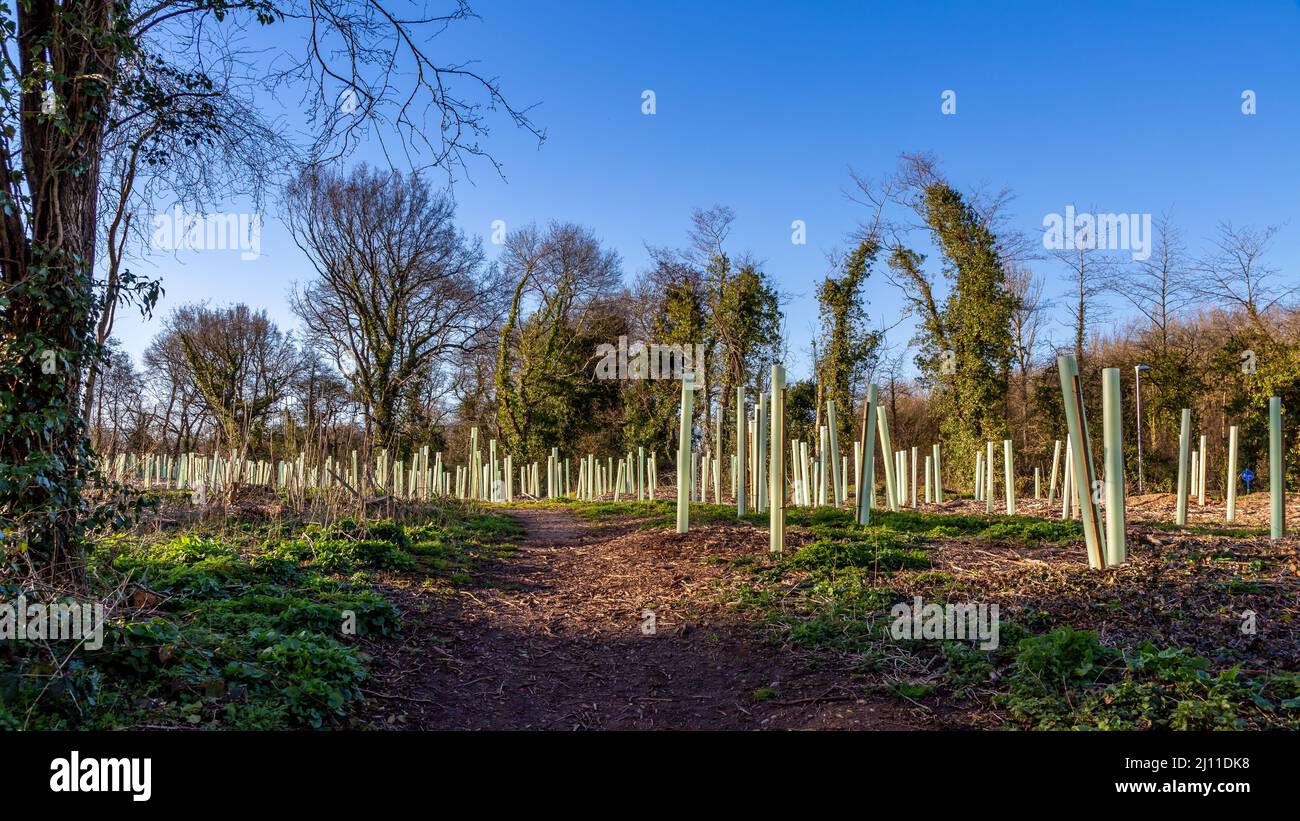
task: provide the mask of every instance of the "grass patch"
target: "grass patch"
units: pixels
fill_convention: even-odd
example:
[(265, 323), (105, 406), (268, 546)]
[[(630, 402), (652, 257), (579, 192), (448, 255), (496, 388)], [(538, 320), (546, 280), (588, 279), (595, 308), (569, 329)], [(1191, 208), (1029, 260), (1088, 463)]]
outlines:
[(485, 560), (510, 557), (516, 550), (513, 541), (523, 536), (524, 529), (514, 518), (503, 514), (489, 511), (484, 513), (471, 514), (463, 518), (443, 521), (409, 529), (408, 533), (412, 542), (410, 550), (419, 568), (436, 576), (443, 576), (458, 584), (466, 585), (473, 582), (475, 569)]
[(842, 568), (872, 568), (886, 570), (928, 567), (932, 564), (922, 548), (909, 544), (908, 540), (886, 533), (871, 533), (865, 538), (841, 541), (829, 539), (820, 539), (799, 550), (782, 563), (788, 568), (813, 571), (819, 573), (831, 573)]
[[(105, 591), (124, 589), (129, 595), (105, 623), (103, 647), (77, 650), (64, 665), (56, 665), (41, 644), (22, 641), (0, 643), (0, 728), (103, 730), (150, 726), (261, 730), (331, 727), (346, 723), (363, 695), (367, 660), (356, 641), (358, 637), (392, 638), (401, 630), (398, 608), (368, 584), (370, 572), (422, 570), (456, 583), (468, 583), (473, 566), (483, 555), (507, 555), (522, 528), (510, 517), (490, 512), (446, 513), (437, 521), (414, 527), (391, 521), (364, 523), (346, 520), (328, 526), (280, 524), (246, 534), (248, 545), (196, 532), (152, 540), (122, 536), (104, 539), (90, 550), (91, 575)], [(34, 602), (34, 593), (0, 584), (0, 598), (11, 600), (24, 593)]]
[[(967, 601), (980, 588), (932, 566), (934, 543), (944, 539), (1011, 544), (1067, 544), (1082, 539), (1080, 522), (1027, 516), (952, 515), (914, 511), (873, 511), (870, 526), (857, 526), (851, 511), (797, 508), (787, 513), (789, 531), (812, 537), (787, 556), (752, 563), (752, 579), (737, 603), (766, 614), (783, 642), (809, 650), (856, 657), (859, 670), (881, 674), (893, 696), (914, 700), (938, 696), (984, 711), (997, 706), (1010, 727), (1029, 729), (1171, 729), (1176, 730), (1300, 728), (1300, 675), (1290, 672), (1247, 675), (1234, 666), (1231, 653), (1212, 661), (1187, 648), (1143, 644), (1114, 647), (1100, 643), (1095, 633), (1076, 629), (1031, 606), (1000, 614), (998, 647), (983, 650), (977, 641), (894, 640), (890, 631), (892, 605), (923, 593), (931, 604)], [(1261, 594), (1266, 584), (1250, 577), (1270, 569), (1265, 559), (1243, 562), (1232, 550), (1198, 551), (1185, 560), (1220, 568), (1240, 565), (1244, 577), (1216, 582), (1223, 594)], [(1250, 529), (1193, 528), (1204, 535), (1250, 535)], [(766, 513), (743, 517), (759, 527), (767, 525)], [(1172, 620), (1187, 615), (1174, 607), (1165, 613)]]
[(914, 700), (924, 698), (932, 694), (935, 689), (933, 685), (923, 683), (903, 681), (899, 680), (892, 683), (889, 687), (889, 692), (896, 697)]
[(1272, 727), (1294, 729), (1300, 727), (1300, 675), (1287, 673), (1247, 678), (1234, 667), (1212, 674), (1210, 661), (1183, 648), (1156, 646), (1150, 643), (1121, 650), (1101, 645), (1095, 633), (1060, 627), (1046, 634), (1021, 640), (1012, 668), (1009, 694), (1002, 699), (1020, 724), (1037, 729), (1117, 729), (1234, 730)]

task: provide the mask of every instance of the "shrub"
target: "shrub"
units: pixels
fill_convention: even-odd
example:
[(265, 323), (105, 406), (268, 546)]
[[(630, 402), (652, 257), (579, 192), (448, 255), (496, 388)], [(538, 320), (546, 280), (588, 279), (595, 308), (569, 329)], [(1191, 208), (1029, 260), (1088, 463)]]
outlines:
[(295, 719), (316, 729), (329, 721), (343, 717), (349, 704), (362, 698), (360, 683), (365, 680), (366, 674), (355, 652), (332, 639), (303, 631), (290, 635), (282, 635), (272, 631), (257, 631), (249, 638), (267, 643), (258, 656), (259, 664), (269, 673), (277, 694), (284, 702), (287, 713)]
[(415, 564), (407, 550), (390, 541), (380, 540), (351, 541), (343, 539), (325, 539), (320, 541), (298, 540), (281, 542), (268, 548), (269, 555), (302, 563), (307, 563), (326, 572), (349, 573), (358, 568), (388, 569), (395, 570), (410, 569)]
[(1089, 631), (1077, 631), (1069, 626), (1063, 626), (1043, 635), (1024, 639), (1019, 643), (1010, 679), (1009, 704), (1013, 717), (1046, 728), (1069, 725), (1072, 712), (1072, 698), (1094, 686), (1115, 656), (1115, 652), (1099, 643), (1096, 633)]

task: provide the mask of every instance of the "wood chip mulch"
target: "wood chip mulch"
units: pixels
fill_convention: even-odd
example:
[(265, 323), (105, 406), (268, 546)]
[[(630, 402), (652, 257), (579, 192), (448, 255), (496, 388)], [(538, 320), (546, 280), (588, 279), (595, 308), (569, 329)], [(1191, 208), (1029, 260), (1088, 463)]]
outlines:
[[(924, 725), (927, 713), (867, 690), (850, 670), (776, 646), (761, 625), (745, 621), (725, 606), (726, 590), (739, 574), (713, 559), (766, 553), (767, 531), (744, 525), (703, 525), (686, 534), (640, 529), (635, 524), (601, 525), (586, 523), (561, 510), (514, 510), (528, 533), (517, 553), (479, 568), (477, 586), (423, 590), (414, 584), (385, 590), (404, 612), (406, 623), (397, 649), (369, 641), (375, 675), (365, 717), (367, 727), (397, 729), (906, 729)], [(649, 635), (647, 610), (654, 613), (654, 633)]]

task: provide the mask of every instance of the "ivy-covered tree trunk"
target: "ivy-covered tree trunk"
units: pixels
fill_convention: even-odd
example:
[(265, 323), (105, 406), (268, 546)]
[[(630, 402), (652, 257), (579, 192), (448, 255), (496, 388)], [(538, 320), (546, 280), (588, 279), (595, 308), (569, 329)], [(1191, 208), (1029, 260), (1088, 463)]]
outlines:
[(527, 273), (521, 275), (513, 293), (507, 317), (501, 328), (494, 379), (496, 392), (499, 432), (507, 452), (520, 454), (521, 458), (531, 460), (535, 455), (528, 449), (529, 419), (529, 409), (523, 401), (524, 380), (515, 371), (514, 338), (519, 321), (521, 306), (529, 279)]
[(840, 275), (829, 274), (817, 288), (820, 329), (814, 367), (817, 383), (815, 431), (821, 424), (821, 415), (827, 402), (833, 402), (845, 441), (852, 439), (856, 431), (853, 395), (854, 386), (877, 357), (879, 337), (869, 329), (863, 289), (879, 250), (878, 242), (870, 240), (861, 243), (842, 261)]
[(11, 538), (5, 547), (21, 552), (46, 577), (81, 576), (79, 537), (85, 503), (83, 492), (92, 468), (79, 409), (79, 380), (88, 357), (94, 355), (93, 326), (95, 295), (92, 282), (99, 159), (109, 104), (109, 92), (120, 54), (126, 5), (103, 0), (95, 2), (16, 2), (15, 36), (20, 77), (12, 76), (13, 64), (3, 67), (5, 87), (21, 87), (19, 98), (5, 107), (7, 133), (0, 150), (4, 176), (3, 229), (0, 233), (0, 407), (0, 515)]
[(1005, 403), (1012, 350), (1011, 318), (1018, 301), (1006, 288), (1006, 269), (998, 254), (996, 237), (986, 219), (956, 191), (943, 182), (932, 182), (921, 191), (918, 210), (944, 260), (944, 272), (953, 287), (941, 304), (923, 267), (924, 257), (902, 246), (894, 247), (889, 262), (897, 277), (908, 284), (910, 300), (921, 321), (917, 339), (922, 343), (917, 362), (933, 390), (933, 409), (939, 420), (944, 447), (958, 459), (966, 459), (986, 442), (1003, 440), (1006, 434)]

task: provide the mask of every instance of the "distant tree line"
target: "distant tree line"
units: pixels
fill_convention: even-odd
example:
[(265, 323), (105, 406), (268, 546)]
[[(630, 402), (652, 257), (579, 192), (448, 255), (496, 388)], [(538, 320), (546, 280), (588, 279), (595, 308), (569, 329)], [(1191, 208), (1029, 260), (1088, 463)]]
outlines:
[[(751, 411), (774, 362), (785, 361), (795, 336), (785, 325), (782, 294), (764, 265), (729, 241), (735, 214), (724, 205), (695, 211), (682, 248), (652, 247), (648, 268), (628, 278), (620, 257), (587, 227), (561, 221), (509, 231), (495, 262), (455, 226), (455, 204), (421, 176), (359, 167), (347, 172), (308, 168), (288, 184), (287, 223), (316, 274), (290, 295), (301, 328), (286, 332), (250, 306), (183, 305), (166, 316), (138, 371), (116, 347), (88, 401), (93, 442), (98, 450), (236, 450), (259, 458), (383, 447), (404, 457), (425, 444), (461, 460), (473, 425), (522, 461), (543, 460), (553, 447), (570, 456), (654, 449), (666, 464), (675, 450), (680, 383), (671, 379), (598, 379), (598, 350), (622, 338), (633, 344), (701, 346), (707, 355), (697, 366), (696, 446), (729, 455), (734, 447), (736, 388), (745, 389)], [(1267, 397), (1279, 394), (1288, 408), (1300, 407), (1300, 333), (1290, 293), (1268, 256), (1275, 231), (1221, 226), (1202, 257), (1193, 257), (1168, 214), (1156, 221), (1151, 256), (1138, 262), (1089, 250), (1055, 258), (1008, 224), (1006, 193), (961, 192), (947, 180), (931, 156), (906, 155), (892, 175), (877, 181), (852, 178), (868, 217), (816, 284), (817, 326), (804, 338), (811, 371), (786, 389), (789, 435), (815, 442), (833, 403), (843, 437), (855, 437), (867, 383), (878, 384), (897, 447), (945, 445), (950, 482), (965, 483), (974, 452), (987, 441), (1014, 440), (1025, 474), (1046, 463), (1064, 428), (1055, 356), (1067, 352), (1079, 358), (1094, 436), (1100, 434), (1100, 368), (1123, 368), (1127, 442), (1135, 449), (1133, 368), (1142, 370), (1145, 474), (1149, 487), (1168, 489), (1175, 464), (1179, 412), (1193, 409), (1195, 434), (1209, 435), (1211, 466), (1220, 464), (1229, 424), (1242, 427), (1242, 465), (1263, 465)], [(901, 317), (871, 318), (868, 297), (872, 281), (899, 291), (916, 330), (906, 346), (889, 347), (886, 333)], [(1107, 295), (1134, 308), (1120, 323), (1106, 321)], [(1065, 303), (1059, 345), (1051, 339), (1053, 297)]]

